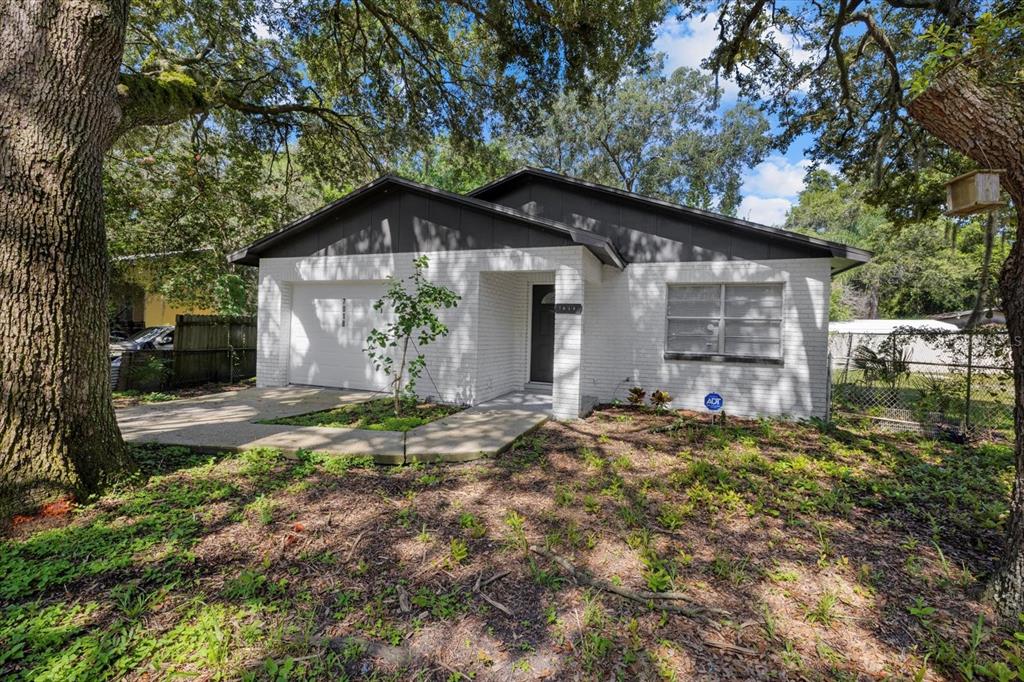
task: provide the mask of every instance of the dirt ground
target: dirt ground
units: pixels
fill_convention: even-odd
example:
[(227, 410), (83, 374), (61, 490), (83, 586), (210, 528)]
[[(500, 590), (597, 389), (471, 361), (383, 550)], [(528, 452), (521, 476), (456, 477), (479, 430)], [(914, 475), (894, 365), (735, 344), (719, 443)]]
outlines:
[(710, 425), (702, 415), (605, 407), (577, 423), (548, 423), (498, 458), (463, 465), (375, 467), (360, 459), (255, 451), (216, 460), (174, 447), (138, 450), (149, 477), (68, 515), (26, 519), (0, 548), (0, 676), (30, 679), (163, 679), (176, 673), (202, 679), (751, 680), (985, 679), (1021, 663), (1013, 629), (999, 628), (980, 596), (998, 554), (1012, 467), (1012, 449), (1005, 442), (963, 446), (843, 424), (836, 428), (765, 420)]

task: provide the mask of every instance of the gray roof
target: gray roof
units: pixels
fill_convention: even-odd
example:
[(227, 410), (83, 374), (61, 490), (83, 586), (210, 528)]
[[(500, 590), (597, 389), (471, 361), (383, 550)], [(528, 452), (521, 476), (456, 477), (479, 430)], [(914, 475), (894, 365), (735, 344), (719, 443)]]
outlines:
[(386, 174), (358, 188), (341, 198), (228, 255), (229, 262), (247, 265), (258, 265), (260, 254), (276, 244), (286, 241), (309, 229), (316, 227), (351, 203), (389, 187), (397, 187), (439, 198), (487, 212), (528, 226), (568, 237), (572, 242), (587, 247), (601, 262), (622, 269), (625, 263), (608, 238), (580, 228), (576, 228), (554, 221), (528, 215), (512, 208), (444, 190), (390, 174)]
[(840, 269), (834, 270), (834, 274), (867, 262), (871, 259), (872, 253), (866, 250), (831, 241), (813, 237), (790, 231), (654, 198), (617, 188), (533, 167), (524, 167), (470, 191), (469, 196), (483, 198), (495, 195), (500, 188), (524, 180), (536, 178), (572, 186), (651, 209), (684, 215), (721, 228), (743, 232), (772, 240), (813, 247), (822, 250), (838, 262)]
[[(498, 197), (510, 187), (536, 178), (603, 197), (603, 201), (610, 201), (651, 214), (673, 215), (707, 226), (703, 229), (722, 230), (738, 239), (756, 239), (763, 243), (776, 244), (772, 251), (791, 251), (809, 257), (831, 258), (833, 275), (866, 262), (872, 257), (870, 252), (838, 243), (649, 197), (612, 187), (582, 180), (540, 169), (527, 167), (516, 171), (463, 195), (447, 191), (390, 174), (382, 176), (358, 188), (341, 198), (230, 254), (229, 262), (247, 265), (258, 265), (261, 255), (273, 256), (281, 253), (281, 248), (302, 249), (300, 235), (317, 234), (308, 232), (319, 227), (325, 228), (340, 216), (346, 215), (345, 208), (361, 199), (396, 188), (452, 205), (462, 206), (500, 218), (509, 230), (514, 223), (557, 236), (550, 237), (585, 246), (603, 263), (622, 269), (626, 262), (616, 245), (629, 249), (605, 234), (567, 224), (561, 215), (559, 220), (528, 213), (487, 199)], [(645, 235), (645, 227), (639, 224), (631, 228)]]

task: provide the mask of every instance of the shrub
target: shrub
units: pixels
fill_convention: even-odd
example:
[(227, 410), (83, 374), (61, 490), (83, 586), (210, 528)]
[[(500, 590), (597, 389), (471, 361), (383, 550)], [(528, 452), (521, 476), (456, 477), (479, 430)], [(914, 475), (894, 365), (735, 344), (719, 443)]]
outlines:
[(656, 390), (651, 395), (650, 399), (651, 403), (656, 409), (661, 410), (665, 409), (668, 403), (672, 401), (672, 396), (663, 390)]
[(910, 373), (911, 369), (910, 363), (911, 353), (910, 348), (904, 344), (906, 340), (894, 333), (887, 336), (877, 351), (866, 345), (859, 345), (853, 352), (853, 365), (863, 371), (865, 380), (882, 382), (894, 390)]
[(129, 370), (129, 380), (133, 388), (143, 391), (155, 391), (163, 387), (170, 376), (171, 371), (166, 362), (159, 357), (151, 355), (140, 362), (132, 363)]
[(930, 423), (936, 420), (946, 423), (958, 421), (956, 413), (962, 411), (966, 396), (967, 377), (952, 374), (947, 376), (926, 376), (919, 397), (912, 406), (912, 412), (916, 420), (922, 423)]
[(629, 389), (628, 396), (628, 400), (630, 404), (637, 407), (643, 405), (646, 396), (646, 392), (641, 386), (634, 386)]

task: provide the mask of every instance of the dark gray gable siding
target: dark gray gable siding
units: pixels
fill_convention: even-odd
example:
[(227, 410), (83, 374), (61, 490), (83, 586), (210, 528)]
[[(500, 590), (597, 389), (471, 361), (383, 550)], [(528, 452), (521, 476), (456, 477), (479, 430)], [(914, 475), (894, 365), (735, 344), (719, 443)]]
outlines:
[(530, 175), (514, 181), (494, 187), (477, 196), (481, 199), (510, 207), (531, 215), (561, 222), (574, 227), (587, 229), (610, 238), (618, 251), (628, 262), (653, 262), (781, 259), (832, 256), (828, 250), (814, 245), (783, 241), (768, 235), (760, 235), (653, 207), (641, 206), (628, 200), (583, 187)]
[(441, 196), (429, 195), (403, 187), (389, 187), (341, 207), (334, 215), (325, 215), (304, 230), (268, 247), (259, 254), (262, 258), (353, 255), (499, 248), (503, 247), (522, 248), (573, 245), (570, 236), (531, 226), (495, 215), (485, 210), (458, 204)]

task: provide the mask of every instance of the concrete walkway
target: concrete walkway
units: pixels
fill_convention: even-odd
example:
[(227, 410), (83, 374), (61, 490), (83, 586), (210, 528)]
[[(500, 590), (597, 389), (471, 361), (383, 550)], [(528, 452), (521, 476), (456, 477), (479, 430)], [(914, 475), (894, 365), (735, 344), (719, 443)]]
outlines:
[(117, 418), (125, 441), (140, 443), (149, 442), (178, 445), (212, 451), (238, 451), (258, 447), (272, 447), (287, 452), (306, 450), (352, 455), (372, 455), (378, 463), (399, 464), (415, 461), (464, 461), (498, 453), (512, 444), (520, 435), (537, 427), (547, 419), (551, 408), (550, 396), (531, 393), (512, 393), (404, 433), (355, 429), (260, 424), (254, 422), (309, 413), (369, 399), (375, 395), (367, 392), (306, 387), (284, 387), (227, 392), (191, 399), (139, 405), (117, 410)]
[(552, 407), (551, 396), (532, 393), (516, 392), (488, 401), (440, 420), (416, 428), (406, 433), (406, 461), (466, 461), (498, 453), (509, 447), (520, 436), (534, 429), (548, 419)]

